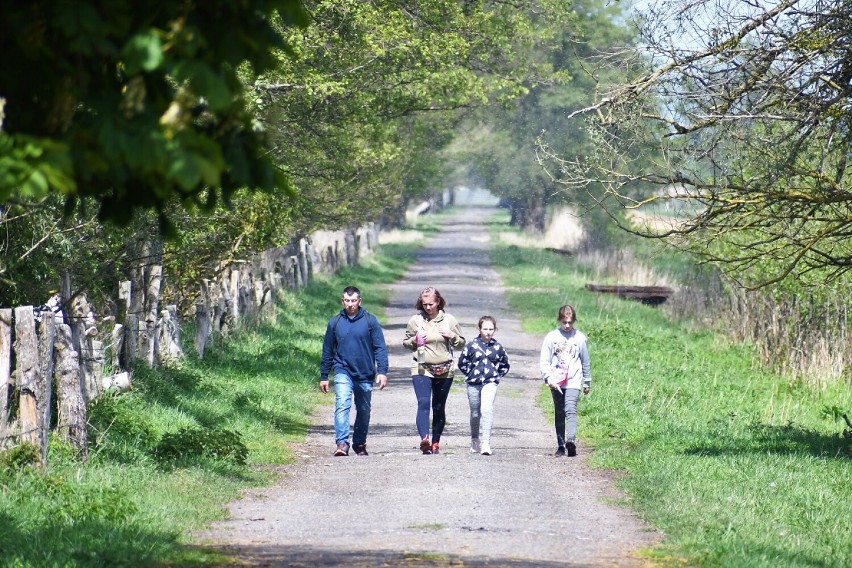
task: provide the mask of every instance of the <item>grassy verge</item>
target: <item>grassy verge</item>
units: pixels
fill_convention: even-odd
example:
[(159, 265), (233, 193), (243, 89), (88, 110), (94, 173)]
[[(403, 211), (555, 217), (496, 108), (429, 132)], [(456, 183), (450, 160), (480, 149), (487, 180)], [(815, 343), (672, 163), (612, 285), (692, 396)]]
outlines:
[(399, 279), (413, 259), (417, 244), (383, 246), (382, 254), (366, 260), (362, 266), (326, 279), (318, 279), (298, 294), (284, 293), (269, 322), (243, 331), (209, 349), (202, 361), (190, 356), (171, 368), (135, 370), (133, 390), (121, 395), (103, 397), (90, 408), (90, 458), (81, 464), (69, 449), (58, 444), (51, 446), (47, 471), (38, 472), (28, 465), (26, 447), (0, 456), (0, 566), (148, 566), (213, 564), (209, 551), (185, 546), (187, 532), (224, 517), (223, 504), (236, 497), (243, 488), (269, 483), (272, 473), (259, 465), (288, 463), (291, 459), (290, 442), (303, 439), (310, 414), (320, 401), (317, 385), (322, 335), (329, 317), (340, 309), (340, 290), (351, 282), (361, 287), (366, 308), (380, 316), (388, 294), (384, 285)]
[(791, 384), (783, 378), (760, 369), (753, 349), (732, 344), (724, 336), (694, 332), (666, 320), (655, 308), (585, 291), (591, 271), (569, 259), (543, 251), (498, 246), (491, 255), (509, 290), (508, 300), (524, 317), (524, 330), (541, 335), (554, 328), (558, 306), (568, 302), (578, 309), (577, 327), (589, 336), (593, 379), (592, 394), (581, 400), (579, 433), (583, 443), (596, 448), (590, 459), (593, 466), (626, 471), (618, 482), (628, 495), (629, 505), (666, 534), (665, 544), (647, 554), (661, 562), (716, 567), (776, 566), (843, 567), (852, 565), (852, 492), (848, 478), (852, 467), (852, 440), (842, 437), (841, 413), (852, 411), (852, 394), (845, 384), (819, 391)]

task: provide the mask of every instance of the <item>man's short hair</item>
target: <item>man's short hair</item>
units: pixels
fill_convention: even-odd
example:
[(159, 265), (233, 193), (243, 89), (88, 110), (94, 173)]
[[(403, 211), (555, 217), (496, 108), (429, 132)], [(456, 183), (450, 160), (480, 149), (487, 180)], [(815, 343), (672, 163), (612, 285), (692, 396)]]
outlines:
[(358, 288), (354, 286), (347, 286), (343, 291), (343, 295), (348, 296), (356, 295), (360, 298), (361, 294), (359, 288)]

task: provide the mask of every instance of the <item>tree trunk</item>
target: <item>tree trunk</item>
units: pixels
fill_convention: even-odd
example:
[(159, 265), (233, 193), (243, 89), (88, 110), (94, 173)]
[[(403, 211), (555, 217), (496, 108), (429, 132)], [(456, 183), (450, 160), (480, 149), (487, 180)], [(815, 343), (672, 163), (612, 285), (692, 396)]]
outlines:
[(208, 280), (202, 279), (200, 283), (200, 294), (196, 305), (195, 322), (196, 320), (195, 338), (194, 345), (199, 358), (203, 358), (204, 354), (211, 332), (212, 327), (211, 316), (212, 308), (210, 296), (210, 288)]
[(153, 223), (142, 221), (138, 229), (138, 241), (131, 257), (134, 263), (129, 268), (131, 283), (130, 307), (127, 322), (128, 334), (137, 333), (136, 345), (128, 345), (128, 349), (135, 346), (138, 350), (134, 356), (144, 360), (151, 367), (154, 363), (154, 351), (156, 347), (156, 332), (162, 271), (163, 244)]
[(543, 189), (529, 193), (522, 198), (512, 200), (510, 205), (512, 225), (526, 231), (543, 233), (546, 227), (547, 217), (546, 205), (547, 205), (545, 190)]

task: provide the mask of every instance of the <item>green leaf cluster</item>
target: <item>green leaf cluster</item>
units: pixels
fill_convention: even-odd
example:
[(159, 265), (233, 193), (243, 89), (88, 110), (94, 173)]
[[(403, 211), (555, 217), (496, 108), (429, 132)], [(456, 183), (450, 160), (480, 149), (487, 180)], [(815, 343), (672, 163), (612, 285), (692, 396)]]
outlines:
[(73, 202), (91, 196), (97, 203), (101, 218), (127, 224), (137, 209), (153, 209), (166, 216), (166, 205), (173, 199), (201, 204), (200, 196), (227, 200), (239, 188), (276, 190), (287, 187), (286, 179), (262, 150), (266, 144), (263, 131), (257, 130), (236, 71), (243, 62), (262, 72), (274, 64), (270, 49), (288, 47), (274, 25), (306, 25), (306, 16), (298, 0), (261, 0), (236, 3), (224, 0), (195, 4), (121, 0), (74, 2), (66, 0), (36, 0), (5, 6), (0, 29), (0, 47), (5, 55), (0, 62), (0, 103), (0, 202), (15, 198), (36, 199), (57, 191)]

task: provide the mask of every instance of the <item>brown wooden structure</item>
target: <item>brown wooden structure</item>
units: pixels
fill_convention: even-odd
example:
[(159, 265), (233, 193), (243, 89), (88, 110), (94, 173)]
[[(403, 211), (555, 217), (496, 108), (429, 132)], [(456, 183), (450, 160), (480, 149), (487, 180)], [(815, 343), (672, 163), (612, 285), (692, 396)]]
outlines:
[(590, 291), (603, 293), (614, 294), (623, 299), (635, 300), (650, 305), (659, 305), (665, 302), (674, 292), (673, 288), (662, 286), (645, 286), (623, 285), (598, 285), (586, 283), (585, 288)]

